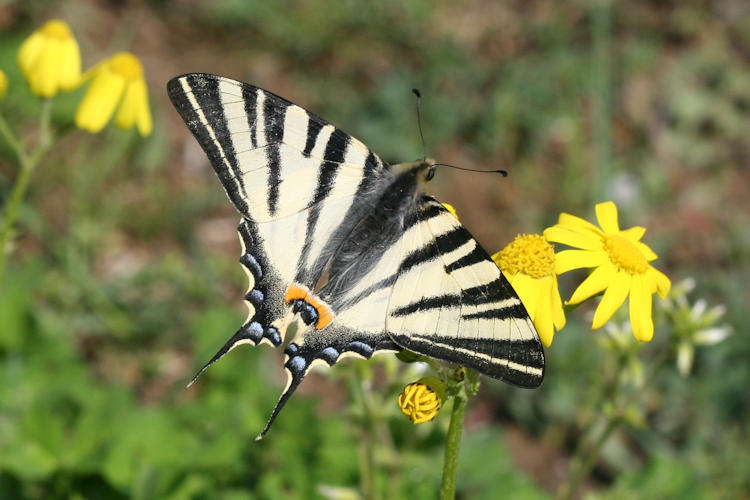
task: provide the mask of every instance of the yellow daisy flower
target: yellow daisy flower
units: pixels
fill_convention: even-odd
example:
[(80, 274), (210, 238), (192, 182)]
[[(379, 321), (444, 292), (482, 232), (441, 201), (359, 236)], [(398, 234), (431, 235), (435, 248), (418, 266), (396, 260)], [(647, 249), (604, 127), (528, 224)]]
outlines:
[(141, 136), (148, 136), (152, 130), (152, 120), (148, 100), (148, 94), (141, 63), (136, 56), (127, 52), (121, 52), (95, 66), (84, 75), (84, 79), (91, 79), (90, 85), (76, 113), (75, 122), (78, 127), (93, 133), (100, 132), (108, 122), (119, 105), (119, 109), (115, 117), (115, 125), (125, 130), (136, 126)]
[(18, 63), (31, 88), (33, 93), (46, 98), (51, 98), (60, 90), (69, 91), (74, 89), (79, 84), (81, 75), (81, 58), (78, 44), (67, 24), (59, 20), (50, 20), (23, 42), (18, 53)]
[(7, 76), (4, 71), (0, 70), (0, 99), (1, 101), (4, 97), (7, 91), (9, 83), (8, 80)]
[(566, 322), (563, 310), (562, 301), (559, 293), (557, 275), (555, 271), (555, 259), (554, 248), (543, 235), (533, 234), (517, 235), (517, 237), (501, 251), (493, 255), (493, 259), (517, 293), (534, 324), (542, 342), (547, 348), (551, 345), (555, 332), (563, 328)]
[(638, 341), (649, 341), (653, 338), (652, 295), (658, 292), (661, 297), (667, 297), (671, 284), (668, 278), (648, 263), (658, 258), (656, 254), (641, 241), (646, 229), (638, 226), (623, 230), (619, 228), (617, 208), (612, 201), (596, 204), (596, 216), (601, 228), (573, 215), (563, 213), (559, 217), (558, 224), (545, 230), (544, 235), (548, 240), (577, 248), (573, 250), (565, 250), (556, 254), (556, 273), (560, 274), (579, 268), (595, 268), (574, 292), (568, 304), (577, 304), (603, 291), (604, 295), (595, 312), (592, 328), (597, 329), (604, 325), (624, 302), (625, 298), (629, 297), (630, 320), (634, 335)]

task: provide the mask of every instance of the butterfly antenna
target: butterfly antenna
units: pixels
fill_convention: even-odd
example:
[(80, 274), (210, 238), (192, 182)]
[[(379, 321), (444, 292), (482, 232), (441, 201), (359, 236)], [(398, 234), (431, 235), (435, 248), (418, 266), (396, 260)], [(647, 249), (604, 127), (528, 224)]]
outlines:
[(434, 165), (435, 167), (439, 166), (443, 166), (465, 171), (473, 172), (486, 173), (500, 173), (503, 177), (507, 177), (508, 173), (502, 169), (488, 170), (474, 169), (462, 167), (450, 164), (440, 163), (435, 163)]
[(419, 90), (413, 87), (412, 91), (415, 95), (417, 99), (416, 104), (416, 108), (419, 132), (423, 148), (423, 160), (426, 160), (426, 145), (423, 133), (421, 115), (421, 94)]

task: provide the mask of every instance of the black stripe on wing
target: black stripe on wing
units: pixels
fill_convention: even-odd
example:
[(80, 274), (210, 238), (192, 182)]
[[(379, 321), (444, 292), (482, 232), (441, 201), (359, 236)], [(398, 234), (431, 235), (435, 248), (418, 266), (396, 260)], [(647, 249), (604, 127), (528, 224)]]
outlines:
[(268, 182), (267, 180), (268, 194), (267, 198), (269, 212), (272, 216), (276, 214), (279, 195), (279, 189), (281, 182), (281, 169), (280, 146), (283, 142), (284, 134), (284, 124), (288, 103), (267, 99), (263, 103), (263, 111), (264, 125), (267, 147), (265, 147), (268, 164)]
[(486, 310), (464, 315), (462, 315), (462, 319), (470, 320), (471, 319), (507, 319), (509, 318), (524, 319), (528, 318), (528, 313), (522, 304), (515, 304), (515, 305)]
[(259, 89), (248, 85), (242, 85), (242, 97), (244, 104), (244, 109), (247, 119), (248, 128), (250, 133), (251, 144), (252, 148), (257, 148), (258, 144), (257, 139), (257, 100)]
[(485, 261), (487, 257), (486, 253), (478, 244), (470, 253), (458, 259), (451, 263), (444, 266), (446, 272), (449, 273), (474, 264)]
[(307, 132), (306, 143), (303, 152), (302, 150), (302, 155), (309, 158), (314, 147), (317, 141), (317, 138), (320, 132), (323, 127), (323, 122), (313, 119), (313, 118), (308, 111), (308, 127)]
[[(404, 231), (409, 229), (419, 222), (428, 220), (428, 219), (439, 216), (445, 212), (445, 208), (438, 204), (430, 203), (423, 211), (414, 210), (407, 214), (404, 219), (403, 226)], [(430, 197), (426, 197), (422, 200), (434, 200)]]
[(545, 364), (543, 355), (537, 355), (539, 348), (537, 340), (522, 340), (479, 338), (462, 338), (458, 337), (448, 339), (424, 335), (414, 335), (409, 338), (421, 346), (419, 352), (440, 359), (455, 359), (459, 357), (458, 352), (462, 352), (464, 357), (471, 357), (475, 368), (484, 373), (499, 373), (503, 367), (515, 373), (510, 380), (513, 384), (523, 387), (537, 387), (541, 382)]
[(472, 239), (471, 233), (460, 226), (436, 237), (434, 241), (410, 253), (402, 262), (400, 270), (402, 274), (415, 266), (434, 259), (438, 257), (442, 254), (448, 253), (459, 248), (467, 242)]
[(350, 136), (336, 127), (331, 134), (325, 147), (324, 156), (319, 172), (314, 196), (308, 207), (309, 211), (302, 253), (303, 258), (299, 262), (297, 281), (304, 283), (309, 282), (308, 276), (319, 276), (323, 269), (311, 271), (308, 267), (312, 264), (305, 261), (304, 256), (308, 255), (316, 235), (316, 228), (322, 207), (321, 202), (327, 197), (334, 186), (335, 180), (346, 153), (350, 140)]
[(444, 295), (429, 297), (424, 297), (405, 306), (400, 307), (390, 312), (390, 315), (395, 317), (406, 316), (417, 312), (435, 309), (440, 309), (447, 307), (460, 306), (461, 302), (461, 296), (456, 294), (446, 294)]
[[(247, 217), (250, 216), (246, 201), (247, 194), (229, 132), (219, 91), (219, 78), (212, 75), (192, 74), (172, 79), (168, 83), (168, 94), (173, 104), (207, 155), (230, 198), (240, 212)], [(182, 83), (186, 83), (195, 99), (195, 104), (192, 103)]]

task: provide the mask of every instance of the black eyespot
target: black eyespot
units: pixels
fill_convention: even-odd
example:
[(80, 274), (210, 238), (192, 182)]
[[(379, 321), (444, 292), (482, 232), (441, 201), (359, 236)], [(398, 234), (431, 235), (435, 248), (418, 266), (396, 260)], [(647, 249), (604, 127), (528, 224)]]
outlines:
[(425, 177), (426, 181), (429, 181), (433, 179), (435, 174), (435, 169), (434, 167), (430, 167), (427, 172)]

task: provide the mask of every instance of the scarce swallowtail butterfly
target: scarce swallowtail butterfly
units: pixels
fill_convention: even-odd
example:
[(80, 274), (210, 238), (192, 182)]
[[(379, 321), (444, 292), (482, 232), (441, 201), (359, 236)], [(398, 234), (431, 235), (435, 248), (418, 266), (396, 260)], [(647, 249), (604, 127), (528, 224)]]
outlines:
[(168, 84), (169, 97), (208, 157), (231, 202), (241, 215), (238, 230), (242, 248), (240, 260), (252, 283), (245, 297), (250, 311), (247, 320), (195, 377), (239, 344), (282, 346), (288, 325), (297, 322), (297, 333), (285, 349), (286, 387), (259, 438), (263, 436), (312, 366), (321, 363), (332, 365), (349, 354), (367, 358), (378, 352), (406, 349), (443, 361), (460, 364), (514, 385), (533, 388), (541, 383), (544, 372), (544, 353), (534, 326), (519, 298), (492, 260), (466, 229), (438, 202), (421, 189), (434, 164), (431, 160), (395, 165), (387, 164), (360, 141), (308, 111), (272, 93), (248, 84), (215, 75), (195, 73), (173, 78)]

